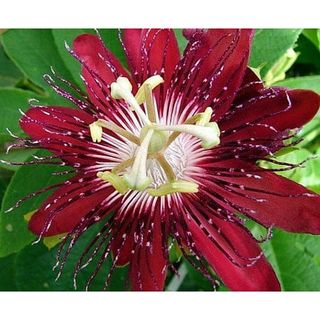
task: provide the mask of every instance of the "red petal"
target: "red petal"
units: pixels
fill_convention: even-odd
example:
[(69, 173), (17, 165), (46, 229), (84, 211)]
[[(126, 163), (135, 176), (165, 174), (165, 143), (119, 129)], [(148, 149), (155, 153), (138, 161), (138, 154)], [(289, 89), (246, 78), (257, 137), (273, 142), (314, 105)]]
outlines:
[(159, 214), (155, 212), (155, 216), (152, 222), (154, 223), (153, 228), (151, 228), (151, 239), (149, 239), (148, 228), (143, 229), (143, 240), (141, 244), (136, 244), (135, 253), (130, 263), (130, 277), (132, 285), (132, 289), (136, 291), (156, 291), (163, 290), (166, 276), (165, 266), (166, 268), (166, 261), (163, 255), (162, 243), (162, 237), (166, 236), (161, 233), (161, 223)]
[(287, 129), (291, 129), (300, 127), (313, 118), (319, 109), (320, 101), (319, 95), (309, 90), (289, 90), (277, 88), (275, 89), (267, 89), (260, 95), (248, 101), (244, 102), (242, 106), (234, 106), (238, 108), (232, 115), (220, 121), (218, 126), (223, 130), (229, 130), (252, 123), (259, 123), (272, 125), (276, 129), (279, 131), (283, 131)]
[(35, 140), (40, 140), (42, 146), (53, 152), (57, 155), (62, 158), (67, 154), (74, 154), (74, 156), (67, 156), (64, 160), (69, 163), (94, 164), (92, 157), (82, 158), (88, 151), (88, 142), (92, 143), (89, 131), (89, 124), (93, 122), (94, 118), (83, 111), (60, 107), (33, 107), (27, 111), (20, 121), (20, 125), (23, 130)]
[[(240, 267), (231, 262), (215, 243), (211, 241), (205, 233), (193, 219), (187, 221), (196, 246), (211, 266), (222, 280), (231, 290), (238, 291), (277, 291), (281, 289), (277, 278), (271, 266), (263, 255), (251, 266), (244, 266)], [(213, 232), (207, 227), (210, 234), (220, 245), (225, 242), (219, 234), (223, 234), (237, 251), (239, 255), (249, 258), (253, 258), (259, 256), (261, 252), (260, 248), (250, 236), (241, 228), (230, 222), (228, 222), (215, 218), (214, 223), (219, 229), (219, 233)]]
[(140, 84), (149, 77), (155, 74), (161, 75), (165, 79), (164, 87), (168, 86), (175, 67), (179, 60), (179, 51), (177, 42), (173, 31), (168, 29), (126, 29), (123, 33), (123, 41), (127, 55), (128, 62), (132, 73), (135, 77), (138, 84)]
[[(128, 212), (128, 213), (124, 219), (124, 223), (118, 228), (114, 228), (113, 233), (114, 240), (112, 242), (112, 248), (113, 256), (118, 256), (118, 257), (116, 262), (117, 266), (121, 266), (125, 265), (129, 262), (132, 255), (132, 251), (135, 245), (134, 242), (134, 235), (137, 230), (137, 221), (130, 216), (132, 212)], [(123, 235), (126, 234), (126, 238), (124, 240)], [(129, 227), (129, 232), (127, 231)]]
[[(275, 226), (290, 232), (299, 232), (316, 234), (320, 234), (320, 196), (292, 181), (268, 171), (254, 172), (259, 168), (239, 160), (234, 160), (227, 162), (223, 162), (225, 167), (240, 168), (244, 169), (252, 177), (223, 176), (214, 176), (217, 180), (233, 183), (230, 187), (231, 191), (227, 191), (219, 186), (219, 181), (216, 183), (209, 183), (209, 186), (215, 190), (225, 199), (236, 205), (246, 209), (244, 213), (266, 226)], [(261, 177), (260, 179), (254, 178), (251, 174), (255, 174)], [(249, 209), (255, 211), (250, 213)]]
[(241, 142), (255, 146), (256, 150), (251, 149), (251, 153), (259, 158), (271, 152), (275, 152), (284, 146), (282, 142), (283, 138), (287, 134), (286, 130), (300, 127), (313, 118), (318, 111), (320, 102), (319, 95), (311, 91), (305, 90), (289, 90), (277, 88), (275, 89), (267, 89), (260, 91), (256, 97), (246, 101), (237, 106), (233, 106), (221, 121), (219, 121), (219, 126), (222, 132), (221, 137), (221, 146), (234, 142), (239, 144)]
[[(130, 79), (130, 77), (117, 59), (104, 45), (98, 37), (90, 34), (84, 34), (77, 37), (74, 41), (74, 51), (83, 63), (83, 75), (88, 85), (87, 90), (92, 102), (106, 112), (106, 105), (111, 106), (106, 99), (106, 96), (110, 89), (106, 88), (120, 76), (126, 77)], [(91, 74), (88, 70), (85, 66), (87, 66), (91, 72)], [(99, 82), (100, 86), (95, 82)]]
[(79, 131), (83, 129), (81, 127), (84, 123), (88, 125), (94, 121), (93, 117), (82, 111), (63, 107), (49, 106), (51, 107), (33, 107), (29, 109), (20, 121), (21, 128), (30, 136), (35, 140), (43, 138), (51, 138), (53, 135), (45, 125), (58, 127), (61, 131), (61, 136), (64, 131), (70, 130), (75, 131)]
[[(48, 219), (54, 214), (55, 218), (53, 219), (50, 228), (42, 236), (49, 236), (69, 232), (80, 222), (81, 218), (85, 216), (91, 210), (98, 206), (102, 201), (106, 199), (113, 190), (113, 188), (105, 188), (98, 191), (89, 192), (97, 186), (91, 181), (89, 185), (82, 187), (85, 183), (80, 180), (84, 178), (83, 175), (79, 175), (71, 180), (72, 184), (63, 186), (58, 189), (44, 202), (39, 210), (34, 214), (29, 222), (29, 229), (35, 234), (40, 235), (44, 228)], [(78, 197), (82, 193), (88, 193), (88, 195)], [(60, 207), (61, 211), (54, 213)], [(73, 201), (69, 202), (69, 199), (74, 199)]]
[[(280, 130), (295, 128), (299, 128), (300, 127), (312, 119), (319, 110), (320, 102), (320, 97), (317, 93), (307, 90), (292, 90), (287, 92), (288, 96), (288, 101), (286, 105), (290, 104), (292, 106), (287, 110), (280, 114), (274, 115), (273, 117), (266, 120), (265, 123), (269, 124)], [(279, 111), (279, 107), (270, 106), (269, 104), (270, 111), (275, 110)], [(281, 105), (280, 101), (277, 102)]]
[(265, 89), (262, 80), (249, 68), (247, 68), (241, 85), (236, 95), (235, 99), (233, 103), (234, 105), (238, 105), (254, 97), (255, 97), (259, 96), (264, 89)]
[(191, 106), (196, 106), (200, 109), (210, 106), (214, 109), (214, 119), (219, 119), (226, 111), (230, 106), (245, 74), (253, 32), (250, 30), (212, 29), (207, 30), (191, 30), (185, 31), (185, 34), (190, 41), (184, 53), (184, 57), (179, 64), (176, 75), (175, 88), (175, 97), (180, 93), (184, 93), (181, 103), (181, 111), (192, 101)]

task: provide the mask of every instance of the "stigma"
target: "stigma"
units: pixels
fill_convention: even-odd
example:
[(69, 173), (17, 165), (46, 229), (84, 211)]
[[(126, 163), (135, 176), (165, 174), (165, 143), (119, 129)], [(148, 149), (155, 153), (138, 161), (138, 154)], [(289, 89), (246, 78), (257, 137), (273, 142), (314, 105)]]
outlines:
[[(132, 92), (132, 86), (129, 80), (124, 77), (119, 77), (116, 81), (111, 84), (111, 95), (113, 99), (122, 100), (126, 103), (127, 107), (134, 112), (141, 122), (142, 126), (138, 135), (136, 135), (112, 122), (100, 119), (90, 124), (89, 126), (91, 138), (94, 143), (101, 143), (103, 138), (108, 139), (107, 135), (103, 130), (103, 128), (107, 129), (126, 139), (135, 146), (135, 151), (130, 159), (125, 159), (110, 171), (98, 172), (97, 177), (111, 184), (119, 193), (124, 194), (131, 190), (143, 191), (148, 192), (150, 196), (159, 197), (174, 193), (194, 193), (198, 192), (198, 185), (193, 181), (184, 180), (177, 176), (174, 169), (167, 160), (165, 156), (165, 152), (180, 134), (185, 134), (190, 135), (198, 139), (203, 149), (210, 149), (220, 145), (220, 132), (217, 122), (210, 122), (212, 115), (212, 110), (209, 106), (204, 112), (198, 113), (187, 119), (184, 123), (172, 124), (160, 124), (158, 111), (153, 94), (153, 90), (165, 81), (158, 74), (147, 79), (140, 87), (135, 95)], [(148, 159), (155, 160), (161, 168), (165, 175), (166, 181), (160, 185), (156, 185), (151, 176), (153, 175), (148, 175)]]

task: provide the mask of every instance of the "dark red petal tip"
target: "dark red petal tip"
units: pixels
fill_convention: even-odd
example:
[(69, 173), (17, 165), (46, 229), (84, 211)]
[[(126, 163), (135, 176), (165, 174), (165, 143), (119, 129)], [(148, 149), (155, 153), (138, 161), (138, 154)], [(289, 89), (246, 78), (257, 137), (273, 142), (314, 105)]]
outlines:
[(281, 115), (276, 116), (272, 121), (274, 125), (283, 130), (289, 128), (297, 128), (302, 126), (312, 119), (316, 114), (319, 110), (320, 104), (320, 95), (312, 91), (308, 90), (289, 90), (288, 93), (289, 101), (292, 106), (291, 111), (290, 109), (281, 116)]
[[(207, 260), (211, 266), (226, 285), (233, 291), (280, 291), (281, 289), (279, 282), (271, 266), (263, 255), (261, 255), (261, 251), (256, 242), (244, 230), (229, 222), (217, 219), (213, 222), (220, 228), (220, 234), (225, 236), (237, 252), (239, 256), (250, 257), (257, 260), (247, 266), (243, 265), (239, 267), (224, 254), (219, 247), (225, 243), (223, 239), (218, 233), (211, 231), (209, 238), (195, 221), (189, 220), (189, 227), (192, 233), (195, 243), (199, 250)], [(210, 239), (214, 239), (218, 242), (219, 246), (213, 243)], [(210, 232), (208, 228), (206, 232)]]
[[(227, 191), (219, 187), (219, 181), (215, 186), (219, 189), (220, 195), (235, 205), (244, 208), (243, 213), (265, 226), (274, 226), (290, 232), (296, 232), (316, 234), (320, 234), (320, 196), (300, 185), (288, 179), (269, 171), (263, 171), (259, 168), (252, 165), (251, 169), (249, 164), (239, 160), (233, 160), (232, 168), (245, 168), (246, 172), (251, 173), (246, 176), (219, 177), (220, 183), (232, 183), (234, 187)], [(260, 178), (258, 179), (253, 177), (254, 172)]]

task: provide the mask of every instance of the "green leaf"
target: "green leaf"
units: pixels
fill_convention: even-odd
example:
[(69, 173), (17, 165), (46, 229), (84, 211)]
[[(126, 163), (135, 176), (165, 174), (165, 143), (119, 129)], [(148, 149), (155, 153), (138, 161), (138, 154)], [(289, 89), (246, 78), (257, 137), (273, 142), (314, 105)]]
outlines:
[[(64, 43), (66, 40), (71, 46), (74, 39), (80, 34), (87, 32), (95, 34), (94, 29), (56, 29), (52, 30), (44, 29), (17, 29), (7, 31), (2, 37), (2, 42), (6, 52), (11, 59), (31, 82), (22, 83), (21, 86), (35, 91), (47, 97), (47, 103), (66, 105), (70, 107), (71, 103), (59, 96), (47, 85), (43, 79), (43, 74), (51, 74), (51, 67), (64, 78), (73, 82), (79, 86), (84, 87), (80, 78), (80, 64), (66, 51)], [(125, 55), (118, 37), (118, 31), (114, 29), (101, 29), (99, 31), (108, 48), (119, 58), (122, 63), (125, 63)]]
[(316, 47), (316, 48), (320, 49), (320, 29), (304, 29), (303, 31), (303, 35), (309, 39)]
[[(58, 52), (62, 59), (65, 64), (72, 75), (72, 77), (75, 82), (79, 87), (84, 88), (84, 85), (80, 77), (80, 63), (66, 50), (65, 46), (65, 42), (71, 47), (74, 40), (77, 36), (84, 33), (89, 33), (87, 32), (93, 33), (92, 29), (52, 29), (53, 36)], [(54, 70), (58, 73), (60, 73), (59, 69)]]
[(2, 42), (5, 50), (11, 60), (15, 62), (26, 78), (30, 79), (35, 85), (43, 89), (47, 92), (46, 95), (51, 95), (51, 101), (59, 103), (66, 100), (56, 95), (52, 89), (50, 89), (43, 79), (44, 74), (50, 73), (50, 68), (51, 66), (67, 79), (73, 80), (70, 72), (66, 67), (58, 52), (51, 30), (45, 29), (12, 29), (2, 35)]
[[(189, 262), (184, 259), (178, 270), (181, 275), (182, 279), (180, 279), (177, 275), (173, 275), (167, 287), (167, 291), (175, 291), (173, 290), (180, 291), (212, 291), (214, 290), (213, 286), (209, 280), (192, 266)], [(219, 291), (224, 289), (226, 287), (222, 286), (218, 288)]]
[(185, 263), (182, 263), (179, 268), (178, 270), (178, 274), (173, 274), (173, 275), (170, 280), (170, 281), (166, 287), (166, 291), (178, 291), (181, 286), (183, 283), (188, 273), (188, 269)]
[(290, 88), (295, 89), (308, 89), (320, 93), (320, 76), (316, 75), (318, 76), (305, 76), (301, 77), (289, 78), (287, 79), (276, 83), (277, 86), (281, 86)]
[(291, 234), (283, 231), (275, 230), (271, 240), (263, 244), (263, 246), (266, 256), (273, 266), (282, 285), (282, 290), (289, 291), (320, 291), (320, 237), (306, 234)]
[(0, 258), (0, 291), (16, 291), (17, 289), (15, 281), (15, 271), (16, 255), (12, 255), (2, 258)]
[(297, 46), (296, 46), (295, 50), (300, 53), (299, 57), (298, 57), (297, 61), (292, 69), (294, 75), (301, 76), (316, 75), (320, 73), (320, 50), (314, 46), (312, 42), (308, 40), (304, 34), (301, 34), (297, 42)]
[(2, 201), (2, 199), (5, 193), (5, 191), (10, 181), (12, 174), (11, 172), (4, 170), (0, 170), (0, 201)]
[(66, 176), (53, 176), (51, 172), (61, 171), (61, 167), (54, 165), (44, 165), (36, 166), (24, 166), (18, 169), (12, 178), (3, 198), (0, 216), (0, 257), (2, 257), (19, 251), (31, 242), (36, 237), (27, 229), (27, 223), (24, 218), (24, 215), (38, 208), (44, 199), (48, 196), (49, 192), (44, 193), (25, 202), (11, 212), (4, 213), (5, 211), (12, 207), (17, 201), (30, 193), (62, 181), (66, 181)]
[(188, 41), (187, 40), (183, 35), (183, 30), (181, 29), (174, 29), (175, 34), (178, 44), (180, 53), (184, 53), (183, 52), (186, 47)]
[(4, 51), (3, 47), (0, 43), (0, 87), (7, 87), (16, 85), (19, 80), (24, 76), (22, 74), (19, 70), (6, 55)]
[[(86, 231), (75, 246), (68, 259), (61, 277), (56, 281), (57, 272), (52, 271), (52, 267), (56, 264), (56, 256), (58, 247), (49, 250), (41, 243), (28, 246), (17, 255), (16, 266), (16, 281), (18, 290), (38, 290), (45, 291), (68, 290), (74, 290), (72, 275), (77, 261), (81, 254), (92, 238), (99, 231), (99, 226), (95, 225)], [(126, 286), (127, 268), (117, 268), (113, 275), (109, 290), (125, 290)], [(111, 259), (106, 261), (104, 266), (92, 285), (91, 290), (102, 290), (107, 275), (111, 265)], [(84, 290), (86, 282), (97, 265), (97, 261), (95, 259), (87, 268), (83, 269), (78, 278), (77, 286), (78, 290)]]
[[(0, 153), (0, 160), (6, 161), (9, 162), (24, 162), (32, 156), (36, 151), (37, 150), (31, 149), (11, 149), (9, 153), (8, 153), (4, 150), (3, 149)], [(0, 162), (0, 167), (5, 169), (7, 170), (16, 171), (21, 167), (18, 165), (12, 165), (8, 163)]]
[[(304, 163), (302, 168), (300, 167), (286, 171), (278, 172), (278, 174), (305, 186), (306, 187), (311, 188), (319, 186), (320, 182), (320, 173), (318, 169), (320, 165), (320, 157), (311, 159)], [(280, 155), (276, 157), (276, 160), (293, 164), (298, 164), (310, 158), (314, 157), (314, 154), (309, 151), (305, 149), (298, 149), (291, 152)], [(271, 168), (273, 169), (284, 168), (285, 166), (273, 164), (261, 160), (260, 165), (265, 168)]]
[(127, 66), (127, 63), (124, 50), (123, 49), (121, 43), (119, 39), (119, 31), (116, 29), (98, 29), (99, 32), (103, 41), (107, 48), (111, 50), (114, 55), (118, 58), (123, 65), (123, 66)]
[(45, 83), (43, 80), (43, 75), (49, 72), (51, 66), (60, 72), (64, 76), (71, 79), (71, 76), (59, 54), (53, 38), (51, 30), (45, 29), (14, 29), (8, 31), (2, 35), (4, 48), (8, 55), (31, 81), (40, 87), (46, 88)]
[(261, 67), (261, 73), (262, 79), (266, 74), (278, 61), (286, 53), (288, 49), (293, 48), (299, 36), (303, 29), (260, 29), (256, 31), (253, 42), (252, 47), (249, 65), (255, 68)]
[(15, 134), (21, 135), (22, 131), (19, 125), (19, 120), (22, 116), (18, 109), (25, 111), (29, 108), (28, 104), (28, 100), (32, 98), (39, 98), (35, 93), (15, 88), (0, 88), (0, 135), (10, 138), (10, 136), (6, 130), (7, 127)]

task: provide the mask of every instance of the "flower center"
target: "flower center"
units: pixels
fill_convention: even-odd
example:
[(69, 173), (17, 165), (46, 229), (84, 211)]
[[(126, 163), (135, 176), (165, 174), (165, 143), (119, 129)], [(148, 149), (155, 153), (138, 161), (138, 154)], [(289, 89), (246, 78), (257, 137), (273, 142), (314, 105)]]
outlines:
[[(220, 131), (216, 122), (210, 122), (212, 110), (209, 106), (204, 112), (194, 115), (181, 124), (171, 125), (165, 125), (158, 123), (157, 119), (158, 113), (154, 102), (152, 90), (163, 82), (162, 76), (156, 75), (147, 79), (141, 86), (135, 96), (132, 93), (132, 86), (128, 79), (124, 77), (119, 77), (116, 82), (111, 83), (111, 96), (115, 99), (123, 99), (136, 114), (143, 124), (138, 136), (110, 121), (100, 119), (89, 125), (90, 131), (93, 142), (100, 143), (102, 139), (103, 127), (124, 137), (136, 145), (136, 149), (132, 158), (126, 160), (117, 165), (110, 171), (98, 172), (97, 176), (105, 181), (110, 183), (118, 192), (123, 194), (130, 190), (137, 190), (141, 191), (145, 190), (152, 196), (162, 196), (173, 193), (194, 193), (198, 191), (198, 185), (192, 181), (183, 180), (176, 176), (175, 171), (165, 157), (166, 152), (181, 133), (188, 134), (201, 140), (201, 147), (205, 149), (210, 149), (220, 144)], [(161, 168), (165, 175), (165, 182), (161, 184), (154, 180), (155, 174), (147, 175), (147, 162), (151, 160), (156, 161)], [(145, 112), (140, 105), (145, 105)]]

